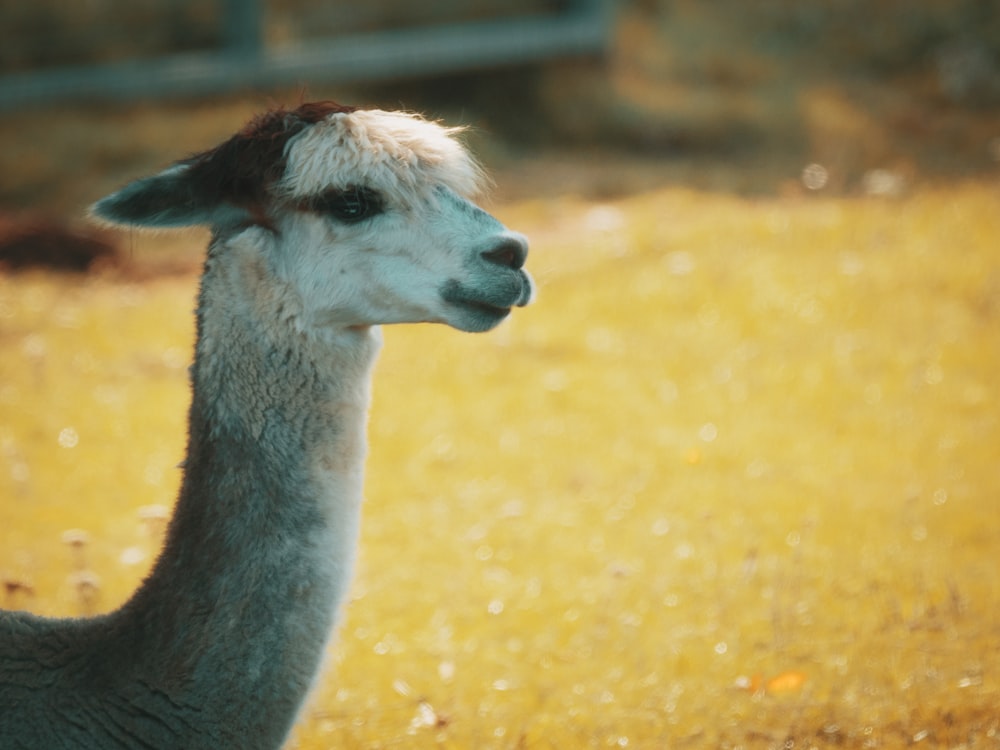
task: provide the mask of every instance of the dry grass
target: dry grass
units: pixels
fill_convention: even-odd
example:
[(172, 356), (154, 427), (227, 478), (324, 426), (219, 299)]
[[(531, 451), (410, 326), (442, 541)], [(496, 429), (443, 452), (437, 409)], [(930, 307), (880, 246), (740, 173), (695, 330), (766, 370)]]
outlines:
[[(895, 200), (801, 197), (752, 200), (674, 188), (606, 204), (564, 198), (502, 205), (500, 217), (531, 235), (541, 299), (493, 334), (476, 337), (432, 327), (391, 328), (377, 378), (365, 524), (358, 576), (328, 671), (296, 734), (297, 747), (749, 747), (997, 747), (1000, 742), (1000, 626), (995, 544), (1000, 528), (1000, 411), (995, 384), (1000, 376), (1000, 218), (996, 185), (967, 184), (919, 191)], [(191, 276), (145, 282), (26, 274), (0, 280), (0, 572), (32, 583), (34, 596), (12, 591), (15, 604), (50, 614), (74, 614), (82, 606), (69, 576), (80, 566), (60, 534), (77, 526), (90, 533), (85, 565), (100, 576), (100, 609), (115, 606), (137, 584), (156, 546), (137, 516), (140, 506), (172, 502), (182, 450), (194, 280)]]
[[(589, 67), (555, 69), (536, 77), (465, 81), (470, 97), (494, 101), (485, 118), (510, 128), (512, 146), (473, 134), (491, 166), (501, 163), (497, 215), (531, 236), (541, 299), (494, 333), (474, 337), (435, 327), (391, 328), (377, 375), (365, 523), (357, 580), (322, 682), (296, 733), (295, 747), (603, 748), (1000, 748), (1000, 593), (995, 550), (1000, 527), (1000, 187), (1000, 114), (984, 105), (974, 113), (947, 96), (933, 66), (942, 44), (971, 27), (996, 35), (970, 14), (983, 3), (870, 6), (857, 1), (798, 9), (781, 0), (761, 5), (643, 2), (624, 11), (606, 78)], [(139, 510), (173, 502), (183, 448), (198, 236), (125, 240), (126, 254), (141, 271), (80, 278), (33, 273), (0, 277), (0, 575), (25, 584), (0, 591), (7, 604), (55, 615), (111, 608), (126, 598), (151, 562), (159, 539)], [(0, 125), (0, 204), (69, 216), (124, 180), (219, 141), (268, 97), (217, 102), (10, 115)], [(822, 163), (829, 181), (818, 194), (804, 190), (798, 173), (807, 162)], [(386, 106), (422, 104), (391, 88), (375, 96)], [(62, 541), (71, 528), (89, 533), (84, 548)], [(523, 157), (520, 137), (551, 148)], [(480, 122), (463, 103), (458, 120)]]

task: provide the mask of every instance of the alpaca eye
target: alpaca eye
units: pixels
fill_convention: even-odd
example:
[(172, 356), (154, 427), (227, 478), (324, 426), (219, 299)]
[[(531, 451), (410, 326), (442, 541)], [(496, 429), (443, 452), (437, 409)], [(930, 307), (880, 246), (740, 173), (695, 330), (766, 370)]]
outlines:
[(326, 192), (314, 200), (311, 207), (316, 212), (326, 214), (339, 221), (346, 223), (355, 223), (383, 212), (383, 205), (380, 195), (375, 191), (369, 188), (352, 186), (342, 190), (334, 189)]

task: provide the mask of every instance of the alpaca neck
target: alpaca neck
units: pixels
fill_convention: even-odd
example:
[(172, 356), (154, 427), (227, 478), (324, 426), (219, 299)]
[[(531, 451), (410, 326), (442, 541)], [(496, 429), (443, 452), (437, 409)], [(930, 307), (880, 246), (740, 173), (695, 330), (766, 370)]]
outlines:
[(184, 480), (164, 549), (150, 577), (123, 612), (131, 626), (156, 643), (145, 643), (151, 658), (164, 667), (158, 688), (180, 702), (190, 699), (205, 703), (208, 685), (219, 701), (216, 711), (233, 713), (232, 720), (266, 733), (291, 724), (316, 674), (340, 603), (347, 588), (357, 545), (371, 368), (380, 342), (377, 328), (311, 331), (301, 328), (293, 299), (255, 293), (254, 275), (259, 269), (228, 256), (206, 265), (198, 314), (198, 338), (192, 376), (193, 392)]

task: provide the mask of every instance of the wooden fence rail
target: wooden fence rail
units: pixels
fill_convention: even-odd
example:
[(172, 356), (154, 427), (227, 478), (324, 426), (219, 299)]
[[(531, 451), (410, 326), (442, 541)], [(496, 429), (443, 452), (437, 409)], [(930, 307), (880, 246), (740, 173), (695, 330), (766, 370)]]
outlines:
[(544, 16), (519, 17), (369, 33), (288, 44), (272, 50), (262, 42), (262, 0), (225, 0), (225, 45), (221, 50), (107, 64), (0, 75), (0, 111), (46, 103), (51, 101), (150, 98), (215, 94), (228, 91), (310, 83), (348, 83), (395, 79), (534, 62), (560, 57), (601, 53), (606, 47), (610, 25), (611, 4), (605, 0), (572, 0), (560, 12)]

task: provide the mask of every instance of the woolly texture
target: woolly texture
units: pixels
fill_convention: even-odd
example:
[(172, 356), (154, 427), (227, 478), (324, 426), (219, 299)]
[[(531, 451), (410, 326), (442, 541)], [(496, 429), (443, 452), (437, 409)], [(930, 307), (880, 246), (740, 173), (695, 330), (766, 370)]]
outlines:
[(413, 114), (375, 110), (332, 113), (288, 142), (285, 175), (278, 188), (290, 198), (301, 198), (351, 186), (376, 186), (389, 202), (407, 205), (430, 199), (436, 186), (443, 186), (466, 198), (474, 197), (482, 191), (486, 180), (480, 167), (456, 139), (462, 128), (447, 128)]

